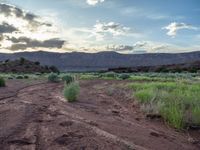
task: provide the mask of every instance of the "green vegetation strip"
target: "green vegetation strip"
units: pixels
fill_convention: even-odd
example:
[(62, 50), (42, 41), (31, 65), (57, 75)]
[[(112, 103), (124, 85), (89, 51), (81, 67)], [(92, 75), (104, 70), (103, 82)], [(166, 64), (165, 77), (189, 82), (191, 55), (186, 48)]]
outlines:
[(142, 104), (141, 107), (146, 113), (157, 114), (161, 115), (170, 125), (178, 129), (181, 129), (186, 128), (192, 126), (200, 126), (200, 84), (198, 83), (190, 83), (180, 82), (176, 81), (178, 82), (163, 82), (133, 83), (129, 85), (134, 91), (134, 97)]

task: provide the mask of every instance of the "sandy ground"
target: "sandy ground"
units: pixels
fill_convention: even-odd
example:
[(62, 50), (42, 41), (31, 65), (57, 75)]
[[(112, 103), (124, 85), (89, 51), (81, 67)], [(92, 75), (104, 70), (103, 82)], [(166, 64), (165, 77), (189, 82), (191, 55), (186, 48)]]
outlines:
[(139, 109), (139, 107), (135, 101), (131, 98), (132, 92), (119, 87), (127, 82), (121, 81), (91, 80), (89, 81), (80, 81), (81, 91), (77, 102), (73, 103), (69, 103), (65, 101), (62, 95), (63, 83), (29, 83), (12, 80), (14, 81), (9, 81), (6, 88), (0, 88), (0, 150), (127, 150), (131, 149), (140, 150), (199, 150), (200, 146), (198, 143), (200, 136), (200, 131), (195, 131), (189, 135), (189, 133), (179, 132), (174, 129), (169, 127), (161, 120), (150, 120), (146, 119), (144, 114)]

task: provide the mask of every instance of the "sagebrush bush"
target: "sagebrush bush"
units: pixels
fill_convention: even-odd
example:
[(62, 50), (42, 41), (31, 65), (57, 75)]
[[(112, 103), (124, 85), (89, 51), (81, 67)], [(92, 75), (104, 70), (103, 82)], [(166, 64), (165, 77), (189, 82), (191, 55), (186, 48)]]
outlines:
[(29, 77), (30, 76), (26, 75), (25, 74), (24, 79), (29, 79)]
[(50, 82), (58, 82), (59, 80), (59, 78), (57, 74), (53, 73), (51, 73), (50, 75), (49, 73), (48, 80)]
[(79, 94), (80, 88), (79, 84), (77, 82), (73, 82), (71, 83), (67, 85), (67, 83), (64, 88), (64, 91), (63, 91), (65, 99), (69, 102), (73, 102), (76, 101)]
[(69, 84), (74, 81), (74, 77), (70, 75), (66, 75), (62, 77), (62, 81), (63, 81), (67, 84)]
[(0, 79), (0, 87), (5, 87), (5, 81), (1, 76)]
[(15, 78), (17, 79), (24, 79), (24, 77), (20, 75)]
[(119, 75), (119, 78), (123, 80), (129, 79), (130, 77), (130, 75), (128, 74), (123, 74)]
[(108, 72), (103, 75), (106, 77), (111, 78), (115, 78), (116, 77), (116, 73), (114, 72)]

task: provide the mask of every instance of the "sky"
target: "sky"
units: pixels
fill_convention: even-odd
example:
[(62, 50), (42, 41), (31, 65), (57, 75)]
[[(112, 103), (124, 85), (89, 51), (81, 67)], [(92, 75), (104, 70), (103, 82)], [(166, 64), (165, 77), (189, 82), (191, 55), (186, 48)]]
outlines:
[(121, 53), (174, 53), (196, 51), (200, 51), (200, 0), (120, 0), (0, 0), (0, 52), (11, 53), (27, 51), (37, 51), (68, 52), (75, 52), (73, 51), (91, 53), (103, 51), (113, 51)]

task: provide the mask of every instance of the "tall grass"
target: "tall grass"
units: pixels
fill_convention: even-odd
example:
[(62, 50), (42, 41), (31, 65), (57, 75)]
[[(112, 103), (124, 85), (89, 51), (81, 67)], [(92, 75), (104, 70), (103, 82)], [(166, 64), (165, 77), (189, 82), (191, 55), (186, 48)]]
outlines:
[(134, 95), (138, 101), (142, 103), (144, 105), (142, 106), (147, 106), (151, 105), (151, 108), (155, 109), (155, 108), (159, 110), (152, 110), (150, 111), (157, 112), (168, 122), (168, 123), (174, 127), (179, 129), (187, 127), (188, 123), (190, 125), (200, 125), (200, 84), (198, 83), (175, 82), (150, 82), (148, 83), (136, 83), (130, 84), (130, 88), (134, 89)]

